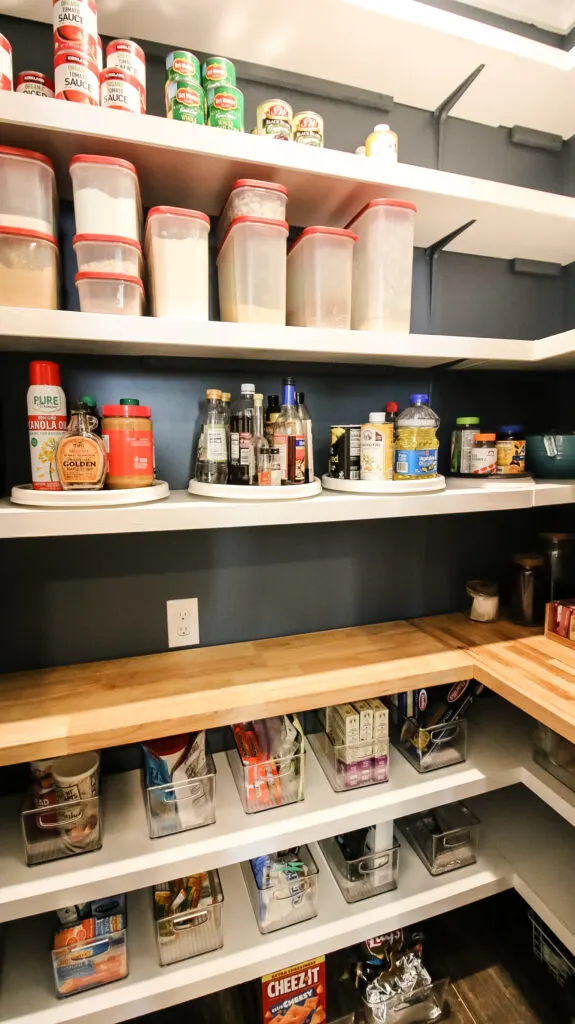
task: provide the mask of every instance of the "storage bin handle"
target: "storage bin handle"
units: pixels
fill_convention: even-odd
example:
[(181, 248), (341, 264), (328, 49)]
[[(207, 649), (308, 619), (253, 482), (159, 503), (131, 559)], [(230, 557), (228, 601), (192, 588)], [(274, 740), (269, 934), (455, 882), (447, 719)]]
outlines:
[(190, 791), (188, 791), (186, 795), (180, 795), (180, 791), (175, 787), (167, 788), (164, 792), (165, 796), (171, 795), (175, 799), (177, 799), (178, 804), (188, 801), (197, 802), (199, 797), (191, 792), (192, 789), (196, 788), (196, 794), (200, 791), (201, 793), (201, 798), (205, 797), (205, 792), (199, 780), (190, 780)]
[(370, 874), (381, 868), (387, 867), (390, 862), (390, 855), (389, 851), (384, 853), (372, 855), (372, 857), (378, 857), (378, 863), (369, 866), (367, 861), (361, 861), (358, 865), (358, 872), (361, 874)]
[(294, 888), (297, 883), (298, 892), (285, 892), (285, 887), (282, 887), (274, 892), (272, 898), (274, 900), (280, 901), (289, 899), (290, 900), (298, 899), (307, 891), (311, 888), (311, 880), (308, 878), (302, 878), (300, 882), (294, 883)]
[(198, 926), (207, 922), (209, 918), (209, 911), (202, 909), (191, 910), (180, 915), (177, 915), (177, 919), (174, 919), (173, 924), (174, 931), (184, 930), (194, 926)]
[(469, 834), (467, 832), (461, 839), (457, 839), (450, 841), (449, 836), (445, 836), (443, 841), (443, 845), (445, 849), (450, 849), (450, 850), (459, 848), (468, 844), (470, 840)]

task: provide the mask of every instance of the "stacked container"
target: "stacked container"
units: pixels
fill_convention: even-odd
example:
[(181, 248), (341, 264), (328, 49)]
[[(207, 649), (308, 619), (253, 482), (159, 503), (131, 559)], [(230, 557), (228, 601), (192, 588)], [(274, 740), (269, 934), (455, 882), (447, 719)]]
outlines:
[(231, 221), (218, 252), (217, 260), (221, 319), (225, 321), (285, 325), (286, 315), (286, 242), (289, 228), (287, 222), (251, 216), (237, 216)]
[(287, 260), (287, 324), (293, 326), (350, 329), (351, 316), (352, 270), (354, 246), (358, 236), (351, 231), (330, 227), (307, 227), (290, 247)]
[(409, 333), (410, 323), (414, 233), (416, 206), (412, 203), (389, 199), (376, 199), (367, 204), (346, 226), (359, 236), (354, 250), (351, 323), (352, 329), (405, 333)]
[(207, 215), (198, 211), (171, 207), (155, 207), (149, 211), (146, 223), (145, 250), (148, 269), (152, 315), (160, 317), (185, 316), (197, 321), (209, 320), (209, 260), (208, 239), (210, 228), (210, 221)]
[(54, 53), (54, 78), (56, 98), (93, 105), (100, 105), (99, 58), (99, 40), (97, 24), (97, 12), (95, 0), (53, 0)]
[[(146, 113), (146, 63), (144, 51), (138, 44), (128, 39), (118, 39), (109, 43), (106, 48), (106, 69), (100, 73), (100, 101), (102, 106), (108, 106), (142, 113)], [(117, 99), (122, 92), (123, 98)]]
[(8, 147), (0, 147), (0, 305), (22, 306), (30, 308), (56, 309), (58, 305), (59, 263), (57, 242), (56, 185), (53, 165), (48, 158), (36, 152)]

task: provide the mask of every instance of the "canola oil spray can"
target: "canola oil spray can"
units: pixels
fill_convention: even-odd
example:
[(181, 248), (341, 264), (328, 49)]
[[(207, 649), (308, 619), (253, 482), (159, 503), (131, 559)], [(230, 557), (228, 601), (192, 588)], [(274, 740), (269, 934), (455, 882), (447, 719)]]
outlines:
[(385, 414), (381, 412), (370, 413), (369, 423), (362, 423), (360, 441), (360, 481), (391, 481), (393, 477), (393, 424), (385, 421)]

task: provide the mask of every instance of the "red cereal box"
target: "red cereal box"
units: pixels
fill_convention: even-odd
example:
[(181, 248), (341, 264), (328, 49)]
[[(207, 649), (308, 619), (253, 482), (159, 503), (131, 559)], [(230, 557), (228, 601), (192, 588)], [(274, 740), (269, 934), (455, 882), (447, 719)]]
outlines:
[(326, 1018), (325, 957), (320, 956), (314, 959), (262, 977), (262, 1014), (263, 1024), (324, 1024)]

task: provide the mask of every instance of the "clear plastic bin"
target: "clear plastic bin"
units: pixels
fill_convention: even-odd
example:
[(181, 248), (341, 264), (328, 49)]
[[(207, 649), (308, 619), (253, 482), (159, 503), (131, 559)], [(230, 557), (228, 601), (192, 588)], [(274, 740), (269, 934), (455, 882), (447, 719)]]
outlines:
[(446, 978), (428, 985), (422, 986), (413, 990), (412, 994), (399, 994), (391, 1000), (380, 1004), (372, 1005), (363, 1000), (364, 1019), (366, 1024), (429, 1024), (442, 1018), (444, 1014), (447, 989), (450, 980)]
[(410, 331), (414, 230), (416, 207), (412, 203), (389, 199), (376, 199), (366, 205), (346, 226), (359, 235), (354, 250), (351, 323), (352, 329), (405, 333)]
[(219, 290), (220, 314), (223, 321), (285, 325), (286, 311), (286, 242), (289, 225), (284, 221), (243, 216), (233, 219), (220, 247), (217, 259)]
[(120, 236), (137, 241), (141, 241), (141, 199), (136, 167), (126, 160), (110, 157), (87, 155), (78, 155), (72, 158), (69, 169), (72, 179), (76, 228), (77, 234), (99, 234)]
[(534, 749), (533, 754), (534, 760), (546, 770), (570, 789), (575, 791), (575, 745), (543, 724), (539, 724), (534, 735)]
[(398, 882), (400, 844), (395, 839), (392, 848), (363, 856), (352, 860), (346, 860), (335, 837), (319, 841), (320, 847), (330, 867), (343, 896), (348, 903), (353, 903), (396, 889)]
[(282, 185), (270, 182), (252, 179), (240, 179), (233, 184), (223, 211), (220, 217), (216, 234), (216, 240), (219, 245), (233, 219), (239, 216), (248, 216), (261, 218), (269, 220), (285, 220), (288, 195), (287, 189)]
[(75, 945), (51, 951), (56, 995), (62, 998), (116, 981), (128, 977), (127, 931), (123, 930), (109, 933)]
[[(210, 889), (203, 892), (199, 903), (196, 908), (161, 918), (156, 915), (156, 902), (154, 906), (156, 940), (160, 965), (164, 966), (219, 949), (223, 946), (222, 913), (223, 896), (218, 870), (206, 872)], [(166, 886), (161, 884), (155, 886), (153, 892), (160, 890)]]
[(304, 800), (305, 762), (305, 747), (297, 755), (263, 761), (259, 764), (245, 764), (242, 760), (232, 735), (233, 748), (225, 752), (236, 784), (243, 808), (246, 813), (253, 813)]
[(300, 846), (297, 857), (307, 866), (307, 875), (266, 887), (260, 888), (257, 883), (252, 866), (250, 861), (242, 862), (241, 866), (259, 930), (264, 935), (316, 917), (318, 912), (317, 889), (318, 868), (312, 855), (307, 846)]
[(98, 272), (118, 274), (142, 278), (142, 249), (138, 242), (130, 239), (109, 235), (82, 235), (76, 234), (73, 239), (73, 247), (76, 255), (79, 272)]
[(475, 863), (479, 832), (479, 821), (464, 803), (458, 802), (435, 809), (407, 816), (399, 822), (399, 827), (430, 873), (435, 876)]
[(355, 745), (334, 745), (326, 732), (309, 734), (308, 740), (333, 790), (337, 792), (383, 783), (389, 781), (389, 746), (387, 741), (378, 741), (374, 744), (370, 743), (366, 752), (366, 743)]
[(102, 802), (99, 796), (53, 804), (39, 808), (35, 807), (31, 796), (27, 796), (21, 814), (22, 832), (27, 865), (34, 865), (99, 849), (102, 845)]
[(301, 326), (346, 329), (350, 329), (353, 251), (357, 236), (349, 230), (327, 227), (307, 227), (290, 247), (287, 260), (287, 324), (293, 326)]
[(216, 819), (215, 792), (216, 788), (216, 770), (213, 758), (206, 752), (207, 773), (203, 776), (182, 781), (153, 786), (144, 787), (149, 834), (152, 839), (213, 824)]
[(406, 758), (419, 772), (424, 773), (466, 761), (467, 739), (467, 721), (462, 719), (444, 724), (421, 728), (411, 718), (403, 723), (399, 734), (394, 734), (394, 744)]
[(76, 273), (75, 280), (78, 290), (81, 311), (89, 313), (120, 314), (136, 316), (142, 315), (144, 310), (144, 290), (142, 282), (138, 277), (91, 271)]
[(57, 309), (59, 289), (59, 254), (56, 240), (51, 236), (14, 227), (0, 226), (0, 306), (12, 306), (42, 309)]
[(146, 224), (145, 246), (148, 269), (152, 314), (157, 317), (182, 316), (198, 321), (209, 320), (209, 256), (208, 237), (210, 229), (210, 221), (207, 215), (198, 211), (167, 207), (156, 207), (149, 211)]
[(37, 152), (4, 146), (0, 146), (0, 225), (16, 227), (55, 237), (57, 236), (57, 199), (55, 173), (52, 163), (48, 158)]

